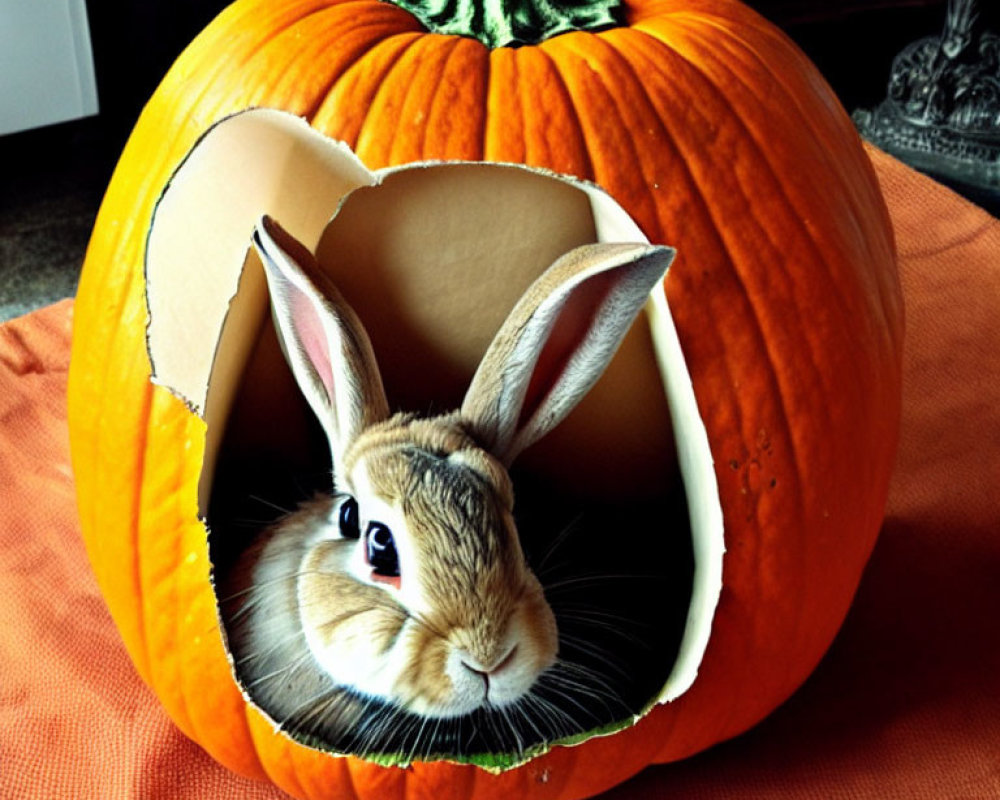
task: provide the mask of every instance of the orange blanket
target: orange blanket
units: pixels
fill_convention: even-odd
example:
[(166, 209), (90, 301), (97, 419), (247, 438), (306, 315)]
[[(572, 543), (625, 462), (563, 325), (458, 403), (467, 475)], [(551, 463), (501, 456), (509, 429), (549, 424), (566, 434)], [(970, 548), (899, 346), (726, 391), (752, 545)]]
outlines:
[[(682, 763), (651, 768), (604, 796), (604, 800), (643, 798), (878, 798), (1000, 798), (1000, 222), (881, 153), (872, 152), (895, 224), (908, 314), (903, 438), (884, 530), (843, 631), (817, 672), (790, 701), (751, 733)], [(96, 588), (79, 538), (67, 448), (64, 395), (73, 304), (68, 300), (0, 327), (0, 798), (243, 799), (283, 797), (281, 791), (232, 776), (176, 731), (133, 671)]]

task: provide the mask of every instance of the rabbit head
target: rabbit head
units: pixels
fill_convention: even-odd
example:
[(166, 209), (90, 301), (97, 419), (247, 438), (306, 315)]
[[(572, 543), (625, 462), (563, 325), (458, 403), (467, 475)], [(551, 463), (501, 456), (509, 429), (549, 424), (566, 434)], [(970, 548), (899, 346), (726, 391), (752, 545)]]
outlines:
[(558, 628), (541, 586), (526, 562), (513, 518), (514, 496), (507, 468), (518, 454), (561, 421), (601, 374), (673, 256), (671, 249), (646, 245), (585, 245), (559, 260), (529, 288), (489, 346), (459, 410), (429, 419), (390, 411), (370, 342), (355, 313), (320, 272), (310, 252), (266, 216), (253, 235), (268, 281), (276, 330), (292, 372), (328, 437), (334, 476), (334, 495), (278, 524), (310, 538), (302, 552), (295, 602), (310, 654), (335, 683), (429, 717), (451, 717), (518, 701), (557, 657)]

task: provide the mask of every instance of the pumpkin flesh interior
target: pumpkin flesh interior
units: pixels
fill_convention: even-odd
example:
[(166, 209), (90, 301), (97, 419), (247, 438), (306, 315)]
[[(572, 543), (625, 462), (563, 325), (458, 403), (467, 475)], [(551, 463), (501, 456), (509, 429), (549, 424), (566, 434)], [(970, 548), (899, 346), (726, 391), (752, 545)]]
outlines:
[[(274, 719), (295, 738), (314, 747), (395, 763), (421, 758), (444, 758), (495, 767), (511, 766), (557, 743), (574, 742), (629, 725), (659, 700), (679, 694), (693, 681), (701, 651), (687, 654), (683, 675), (675, 679), (679, 651), (689, 651), (692, 629), (706, 641), (714, 597), (696, 614), (690, 613), (696, 573), (685, 491), (675, 465), (670, 416), (656, 364), (663, 324), (653, 334), (641, 318), (601, 381), (564, 423), (520, 458), (513, 473), (519, 531), (527, 556), (546, 589), (560, 625), (560, 657), (573, 665), (575, 679), (539, 684), (540, 701), (511, 727), (509, 714), (476, 714), (437, 727), (433, 737), (410, 715), (401, 715), (389, 734), (372, 739), (363, 731)], [(316, 252), (320, 264), (360, 316), (370, 334), (392, 407), (432, 413), (456, 407), (491, 336), (527, 285), (558, 256), (615, 228), (642, 237), (619, 220), (609, 222), (600, 212), (603, 194), (519, 168), (476, 165), (421, 166), (368, 176), (351, 159), (335, 173), (343, 200), (325, 205), (333, 220), (320, 228), (312, 205), (282, 194), (246, 199), (260, 183), (233, 192), (286, 225)], [(151, 358), (157, 378), (205, 413), (208, 443), (200, 494), (217, 585), (255, 535), (284, 512), (331, 484), (325, 443), (284, 362), (267, 311), (266, 288), (254, 254), (238, 261), (227, 253), (229, 293), (216, 288), (214, 313), (189, 310), (190, 285), (173, 292), (150, 273)], [(209, 319), (218, 325), (209, 375), (202, 390), (192, 374), (172, 375), (157, 354), (171, 349), (169, 335), (156, 336), (163, 318), (188, 331), (191, 341), (211, 342)], [(174, 247), (188, 230), (180, 221), (172, 231), (160, 208), (150, 239), (150, 262), (203, 258), (189, 239)], [(200, 181), (213, 181), (213, 166), (192, 163), (160, 203), (170, 211), (170, 192), (188, 197), (177, 218), (191, 217), (190, 198), (212, 194)], [(238, 666), (252, 653), (233, 653), (236, 675), (251, 703), (255, 693)], [(287, 187), (296, 169), (280, 163), (270, 180)], [(241, 165), (271, 156), (243, 151)], [(275, 114), (268, 122), (282, 128), (295, 125)], [(222, 623), (226, 627), (226, 598), (222, 598)], [(232, 161), (232, 140), (222, 149)], [(157, 308), (174, 308), (173, 319)]]

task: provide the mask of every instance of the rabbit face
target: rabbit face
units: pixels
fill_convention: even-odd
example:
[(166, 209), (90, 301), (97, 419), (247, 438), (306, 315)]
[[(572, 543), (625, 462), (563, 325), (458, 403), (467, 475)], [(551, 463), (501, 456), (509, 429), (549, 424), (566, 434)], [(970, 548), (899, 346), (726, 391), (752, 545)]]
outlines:
[[(526, 565), (512, 517), (512, 495), (506, 471), (462, 430), (457, 418), (424, 421), (400, 415), (361, 434), (347, 454), (344, 474), (338, 478), (340, 537), (322, 543), (306, 558), (298, 599), (307, 641), (316, 659), (336, 682), (398, 703), (409, 710), (431, 717), (459, 716), (482, 706), (500, 706), (518, 701), (557, 657), (556, 623), (538, 581)], [(388, 562), (380, 559), (389, 548), (393, 554)], [(345, 504), (355, 504), (345, 516)]]

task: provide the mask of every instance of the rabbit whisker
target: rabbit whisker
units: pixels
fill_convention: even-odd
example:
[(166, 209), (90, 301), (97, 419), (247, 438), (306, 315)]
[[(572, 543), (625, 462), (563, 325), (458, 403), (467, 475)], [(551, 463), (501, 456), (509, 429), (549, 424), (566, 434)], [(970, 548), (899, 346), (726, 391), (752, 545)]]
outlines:
[(555, 670), (551, 676), (556, 683), (561, 682), (568, 686), (576, 685), (579, 691), (585, 692), (589, 696), (594, 696), (607, 699), (626, 713), (629, 709), (615, 685), (607, 674), (580, 664), (561, 659), (558, 665), (559, 669)]
[(427, 746), (422, 754), (425, 758), (430, 757), (433, 753), (434, 744), (438, 739), (442, 724), (446, 721), (442, 718), (438, 718), (435, 723), (434, 728), (429, 737), (427, 742)]
[(267, 507), (280, 512), (284, 515), (290, 515), (295, 510), (293, 509), (286, 508), (278, 504), (259, 495), (253, 494), (248, 494), (247, 498)]
[[(644, 650), (653, 650), (653, 644), (650, 640), (649, 633), (651, 626), (634, 621), (623, 616), (583, 610), (576, 613), (568, 612), (562, 606), (553, 608), (560, 623), (575, 623), (574, 628), (590, 628), (607, 634)], [(647, 635), (643, 636), (639, 635), (638, 631), (646, 631)], [(635, 628), (636, 632), (628, 631), (629, 627)], [(583, 639), (577, 638), (576, 641), (582, 643)]]
[(584, 516), (583, 511), (566, 524), (555, 537), (547, 546), (534, 570), (538, 576), (546, 575), (546, 568), (550, 560), (563, 545), (569, 540), (571, 536), (577, 529), (580, 522)]
[(534, 732), (540, 741), (546, 741), (548, 736), (539, 728), (531, 712), (531, 706), (529, 702), (530, 693), (521, 698), (511, 706), (511, 713), (520, 719), (525, 727), (530, 727)]
[(617, 692), (606, 686), (596, 675), (590, 680), (575, 679), (568, 676), (554, 674), (549, 677), (549, 686), (554, 690), (558, 691), (559, 696), (572, 701), (571, 695), (580, 695), (585, 696), (587, 700), (597, 701), (603, 708), (608, 721), (630, 711)]
[(542, 584), (547, 597), (552, 593), (557, 593), (568, 589), (591, 588), (605, 585), (610, 582), (621, 581), (627, 581), (632, 582), (646, 580), (662, 580), (661, 576), (642, 574), (611, 574), (591, 573), (567, 578), (547, 584)]
[(425, 744), (424, 733), (430, 723), (430, 718), (426, 717), (419, 717), (419, 724), (415, 721), (411, 729), (411, 742), (409, 746), (408, 757), (407, 763), (411, 763), (421, 755), (421, 748)]
[(527, 749), (526, 745), (520, 733), (521, 725), (517, 724), (517, 717), (522, 716), (515, 711), (516, 705), (514, 706), (506, 706), (502, 707), (504, 719), (508, 721), (517, 741), (517, 755), (522, 758)]
[[(235, 662), (238, 668), (248, 664), (266, 659), (285, 648), (289, 643), (293, 642), (303, 636), (302, 631), (296, 631), (283, 637), (266, 649), (253, 652), (243, 655), (236, 659)], [(306, 655), (310, 655), (307, 651)]]
[(428, 722), (428, 718), (424, 717), (421, 722), (420, 726), (415, 735), (407, 757), (407, 763), (412, 763), (416, 757), (417, 752), (420, 745), (422, 743), (421, 738)]
[[(277, 678), (284, 678), (293, 674), (311, 659), (311, 654), (307, 652), (298, 658), (290, 664), (286, 664), (263, 675), (257, 677), (252, 681), (245, 684), (246, 691), (251, 692), (256, 687)], [(242, 660), (245, 661), (263, 654), (256, 654)]]
[(602, 723), (601, 718), (592, 710), (575, 697), (573, 692), (561, 691), (558, 694), (559, 699), (565, 703), (572, 705), (577, 709), (586, 717), (597, 723)]
[[(323, 722), (334, 702), (339, 699), (341, 691), (335, 687), (330, 689), (325, 689), (301, 703), (280, 723), (279, 728), (290, 733), (314, 733), (319, 728), (319, 724)], [(316, 720), (315, 724), (309, 726), (310, 720)]]
[(359, 753), (374, 753), (379, 751), (378, 742), (383, 739), (385, 734), (401, 716), (397, 710), (392, 706), (373, 698), (367, 698), (361, 717), (362, 722), (357, 734), (360, 738), (357, 747)]
[[(383, 610), (379, 607), (375, 606), (357, 609), (353, 609), (327, 618), (321, 623), (321, 626), (336, 626), (341, 624), (350, 619), (372, 613), (377, 613)], [(322, 602), (321, 600), (316, 602)]]
[(542, 716), (547, 719), (552, 733), (552, 738), (557, 738), (561, 735), (567, 735), (579, 727), (572, 716), (536, 691), (532, 691), (526, 696), (537, 709)]
[(288, 581), (292, 581), (307, 575), (316, 574), (320, 571), (313, 569), (303, 569), (275, 577), (265, 581), (256, 581), (254, 584), (225, 596), (218, 597), (217, 600), (219, 605), (229, 604), (249, 594), (259, 593), (264, 594), (264, 590), (276, 584)]
[(631, 676), (628, 663), (622, 660), (611, 651), (597, 645), (589, 640), (569, 634), (564, 631), (560, 636), (561, 643), (569, 645), (570, 649), (577, 650), (591, 657), (600, 659), (603, 665), (612, 670), (623, 679), (629, 680)]

